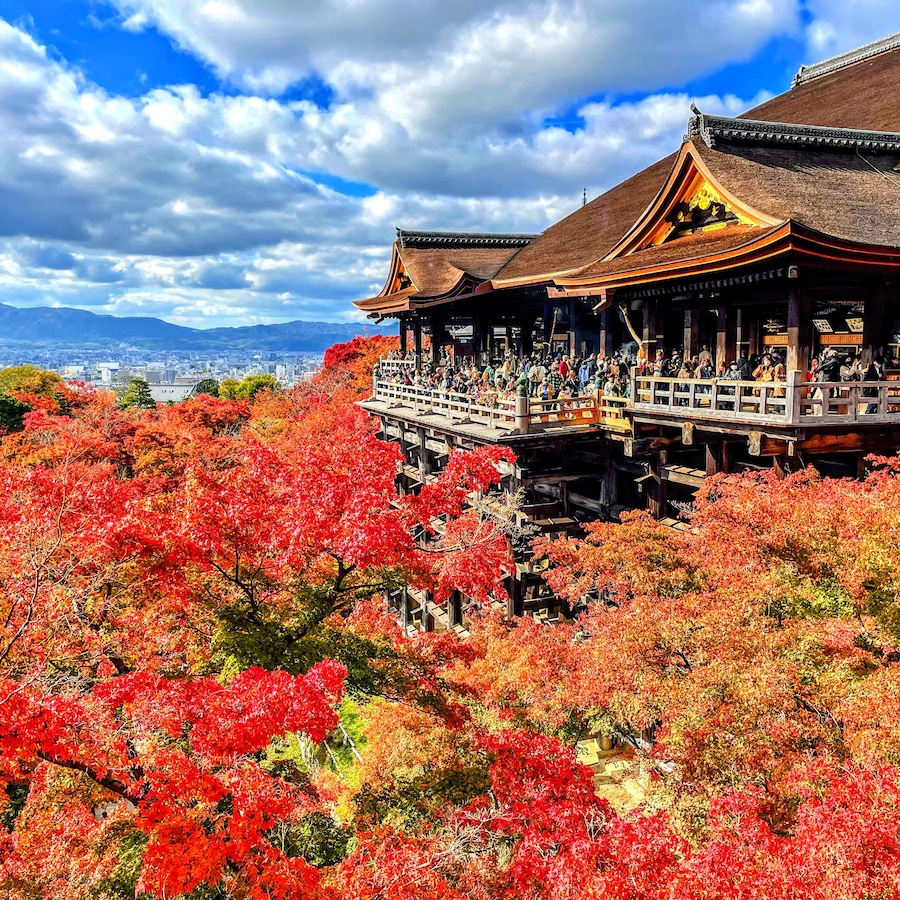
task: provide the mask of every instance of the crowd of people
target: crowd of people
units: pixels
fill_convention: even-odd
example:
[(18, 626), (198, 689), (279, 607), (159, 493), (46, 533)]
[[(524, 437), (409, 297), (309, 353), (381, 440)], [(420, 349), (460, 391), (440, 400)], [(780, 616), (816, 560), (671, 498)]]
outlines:
[(624, 354), (598, 358), (597, 353), (575, 358), (563, 353), (541, 354), (518, 358), (509, 353), (493, 364), (477, 365), (471, 360), (455, 360), (446, 354), (442, 356), (438, 365), (425, 364), (417, 370), (414, 357), (408, 354), (404, 357), (395, 351), (389, 358), (409, 362), (409, 366), (392, 367), (383, 373), (386, 380), (418, 387), (428, 391), (438, 391), (463, 395), (482, 402), (513, 398), (518, 394), (541, 400), (565, 399), (599, 392), (606, 396), (626, 397), (630, 396), (630, 371), (637, 360)]
[[(536, 353), (526, 357), (517, 357), (510, 353), (493, 363), (478, 366), (472, 359), (457, 360), (448, 352), (443, 353), (438, 364), (416, 367), (414, 355), (394, 352), (387, 358), (410, 364), (385, 368), (383, 376), (388, 381), (416, 386), (428, 392), (437, 391), (462, 395), (486, 403), (525, 394), (535, 399), (548, 400), (600, 393), (605, 396), (628, 398), (631, 394), (631, 373), (684, 380), (713, 380), (780, 383), (787, 381), (785, 359), (775, 351), (749, 357), (739, 356), (729, 362), (715, 360), (707, 345), (692, 357), (675, 348), (669, 356), (658, 349), (651, 359), (637, 353), (637, 346), (632, 344), (610, 356), (592, 353), (583, 357), (573, 357), (564, 353)], [(869, 362), (856, 353), (830, 348), (813, 357), (805, 374), (807, 382), (833, 383), (859, 381), (874, 382), (886, 380), (884, 357), (876, 356)], [(863, 388), (865, 396), (875, 396), (876, 388)]]

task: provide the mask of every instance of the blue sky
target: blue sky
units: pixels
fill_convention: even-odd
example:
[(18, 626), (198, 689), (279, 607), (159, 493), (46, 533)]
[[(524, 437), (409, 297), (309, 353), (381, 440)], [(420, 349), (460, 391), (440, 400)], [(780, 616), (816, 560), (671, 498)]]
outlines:
[(799, 66), (900, 30), (900, 9), (894, 0), (555, 0), (352, 0), (0, 0), (0, 301), (20, 306), (65, 305), (113, 314), (152, 315), (198, 327), (309, 319), (344, 321), (357, 316), (349, 301), (380, 289), (395, 225), (433, 229), (539, 231), (578, 206), (584, 186), (592, 197), (678, 147), (692, 99), (705, 111), (736, 114), (787, 88)]

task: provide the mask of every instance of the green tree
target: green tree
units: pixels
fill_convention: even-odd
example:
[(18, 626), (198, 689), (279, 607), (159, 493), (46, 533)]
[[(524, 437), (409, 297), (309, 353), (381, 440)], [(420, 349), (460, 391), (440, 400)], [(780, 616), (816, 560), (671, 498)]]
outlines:
[(32, 393), (51, 398), (57, 390), (63, 385), (63, 380), (59, 374), (28, 364), (0, 369), (0, 393), (10, 394), (15, 393)]
[(132, 378), (126, 391), (120, 401), (121, 408), (130, 408), (147, 409), (155, 407), (155, 402), (152, 397), (149, 384), (144, 378)]
[(206, 394), (218, 398), (220, 389), (219, 382), (212, 378), (204, 378), (197, 384), (196, 391), (196, 395)]
[(232, 400), (237, 399), (237, 392), (240, 384), (235, 378), (226, 378), (219, 384), (218, 395), (221, 399)]
[(242, 380), (238, 388), (238, 399), (242, 399), (253, 400), (256, 395), (262, 391), (270, 391), (274, 393), (278, 392), (282, 389), (281, 385), (273, 375), (269, 374), (259, 374), (255, 375), (248, 375)]
[(272, 374), (255, 374), (246, 376), (239, 382), (230, 378), (223, 380), (219, 386), (219, 397), (223, 399), (238, 400), (242, 399), (252, 401), (258, 393), (265, 390), (277, 392), (282, 390), (282, 386)]

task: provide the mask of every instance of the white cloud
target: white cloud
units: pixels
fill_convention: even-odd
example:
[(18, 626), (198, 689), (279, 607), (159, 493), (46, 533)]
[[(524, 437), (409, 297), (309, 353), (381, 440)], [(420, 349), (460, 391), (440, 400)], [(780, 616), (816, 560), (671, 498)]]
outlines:
[(892, 0), (854, 0), (850, 2), (843, 0), (807, 0), (808, 11), (812, 18), (807, 29), (807, 62), (812, 63), (860, 46), (900, 30), (900, 6)]
[[(33, 38), (0, 20), (0, 273), (4, 300), (23, 305), (62, 303), (113, 313), (150, 311), (189, 324), (223, 324), (315, 317), (338, 320), (356, 317), (349, 300), (380, 290), (394, 226), (454, 229), (538, 231), (579, 205), (583, 185), (594, 194), (678, 146), (690, 100), (685, 94), (660, 94), (635, 103), (592, 102), (577, 111), (578, 127), (487, 128), (477, 134), (452, 133), (441, 141), (424, 140), (383, 114), (383, 99), (373, 95), (341, 100), (325, 111), (310, 104), (249, 95), (203, 97), (192, 85), (153, 90), (135, 99), (111, 95), (50, 56)], [(365, 196), (350, 196), (317, 182), (315, 173), (329, 184), (336, 178), (376, 186)], [(706, 108), (738, 110), (750, 101), (703, 99)]]
[[(381, 289), (393, 227), (538, 231), (579, 205), (583, 186), (593, 196), (678, 147), (692, 98), (706, 111), (736, 114), (763, 98), (693, 97), (671, 88), (733, 62), (749, 59), (773, 37), (806, 38), (811, 62), (900, 27), (900, 14), (885, 2), (822, 0), (533, 0), (304, 0), (109, 0), (129, 31), (156, 27), (244, 92), (204, 96), (192, 84), (157, 88), (133, 99), (109, 94), (55, 58), (26, 33), (0, 21), (0, 283), (6, 301), (27, 304), (59, 302), (115, 313), (139, 310), (190, 324), (231, 324), (299, 318), (354, 319), (350, 299)], [(323, 83), (331, 98), (325, 107), (280, 96), (287, 86), (311, 77)], [(813, 19), (802, 31), (801, 5)], [(355, 195), (343, 182), (370, 187)], [(629, 103), (622, 95), (650, 93)]]

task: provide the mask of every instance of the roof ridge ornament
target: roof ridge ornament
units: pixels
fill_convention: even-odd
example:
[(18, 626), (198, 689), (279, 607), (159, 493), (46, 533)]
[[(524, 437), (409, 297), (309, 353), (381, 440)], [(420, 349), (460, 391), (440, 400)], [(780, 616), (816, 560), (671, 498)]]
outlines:
[(438, 247), (455, 248), (521, 248), (532, 242), (539, 235), (535, 234), (507, 233), (486, 233), (448, 232), (407, 230), (396, 227), (397, 238), (402, 248), (434, 248)]
[(687, 138), (700, 137), (713, 150), (719, 142), (734, 143), (757, 143), (783, 145), (800, 145), (812, 148), (842, 151), (860, 151), (892, 153), (900, 153), (900, 133), (794, 124), (708, 115), (701, 112), (692, 103), (692, 110), (695, 114), (689, 120)]
[(833, 72), (891, 50), (900, 48), (900, 32), (898, 32), (816, 63), (801, 66), (792, 83), (792, 89), (820, 76)]

